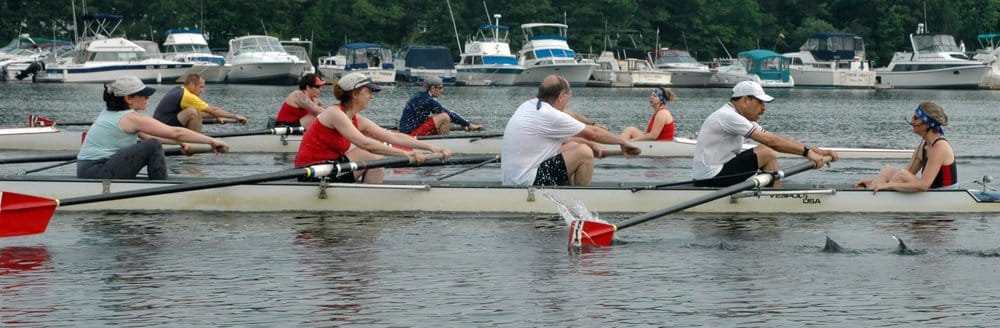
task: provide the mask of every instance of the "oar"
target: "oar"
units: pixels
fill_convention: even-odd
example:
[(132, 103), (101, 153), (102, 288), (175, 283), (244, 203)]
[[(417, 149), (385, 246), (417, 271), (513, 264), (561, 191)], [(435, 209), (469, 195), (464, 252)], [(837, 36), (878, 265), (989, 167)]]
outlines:
[[(321, 164), (269, 173), (258, 174), (243, 177), (227, 178), (179, 184), (143, 189), (62, 199), (53, 199), (4, 191), (0, 193), (0, 237), (20, 236), (41, 233), (45, 231), (56, 207), (173, 193), (208, 189), (289, 179), (300, 177), (322, 177), (361, 170), (398, 165), (413, 164), (417, 161), (412, 157), (388, 157), (382, 159), (367, 161), (332, 164)], [(440, 159), (442, 154), (436, 153), (425, 155), (426, 160)]]
[(595, 221), (585, 220), (573, 220), (570, 227), (569, 245), (578, 247), (583, 246), (611, 246), (614, 232), (629, 227), (673, 213), (685, 210), (692, 207), (735, 194), (741, 191), (768, 185), (773, 181), (812, 169), (815, 165), (811, 160), (796, 165), (786, 170), (773, 173), (762, 173), (751, 177), (745, 181), (716, 191), (709, 194), (668, 207), (638, 216), (617, 225)]
[(306, 127), (277, 127), (275, 128), (238, 132), (215, 133), (205, 134), (211, 137), (221, 138), (228, 137), (248, 136), (259, 135), (300, 135), (304, 134)]
[(501, 156), (497, 155), (490, 156), (481, 162), (468, 168), (437, 178), (437, 181), (441, 181), (451, 177), (479, 168), (486, 165), (500, 160)]
[(469, 134), (467, 133), (457, 134), (438, 135), (420, 136), (416, 138), (419, 140), (450, 139), (465, 138), (470, 138), (474, 140), (491, 138), (502, 137), (504, 133), (500, 132), (495, 133), (485, 133)]
[[(71, 161), (77, 159), (78, 153), (69, 153), (65, 152), (63, 153), (44, 155), (18, 157), (10, 158), (4, 158), (0, 159), (0, 164), (28, 163), (37, 162)], [(189, 154), (195, 154), (212, 152), (211, 147), (201, 146), (194, 146), (189, 149)], [(186, 155), (181, 148), (164, 149), (164, 156), (171, 156)]]
[[(68, 122), (56, 121), (32, 114), (33, 115), (29, 115), (29, 127), (39, 127), (59, 125), (60, 126), (88, 126), (93, 124), (93, 122), (86, 122), (82, 121), (78, 122)], [(211, 118), (205, 118), (202, 123), (204, 125), (218, 124), (218, 120)], [(236, 123), (236, 120), (227, 118), (223, 118), (223, 122), (228, 123)]]

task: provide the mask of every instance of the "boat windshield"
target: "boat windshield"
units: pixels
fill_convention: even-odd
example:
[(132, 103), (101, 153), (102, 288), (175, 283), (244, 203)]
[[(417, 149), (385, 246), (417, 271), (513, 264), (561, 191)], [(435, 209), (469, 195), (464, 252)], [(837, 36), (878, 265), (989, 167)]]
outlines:
[(680, 50), (658, 50), (656, 57), (656, 64), (665, 63), (699, 63), (688, 51)]
[(210, 48), (206, 45), (190, 44), (177, 44), (173, 45), (165, 46), (166, 52), (171, 53), (194, 53), (211, 54)]
[(286, 52), (277, 38), (271, 37), (247, 37), (235, 40), (236, 44), (235, 48), (242, 52)]
[(913, 35), (912, 38), (914, 47), (917, 52), (963, 52), (956, 44), (953, 37), (950, 35)]
[(481, 25), (476, 36), (475, 41), (482, 42), (508, 42), (508, 38), (509, 30), (507, 26), (497, 25)]

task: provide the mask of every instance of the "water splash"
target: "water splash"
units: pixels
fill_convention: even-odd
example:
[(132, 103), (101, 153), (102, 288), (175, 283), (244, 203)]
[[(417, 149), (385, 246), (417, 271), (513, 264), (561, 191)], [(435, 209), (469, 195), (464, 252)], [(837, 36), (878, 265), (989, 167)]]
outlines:
[(583, 203), (576, 199), (571, 198), (568, 202), (562, 202), (554, 195), (548, 192), (542, 192), (543, 196), (553, 202), (556, 206), (561, 217), (563, 218), (567, 225), (569, 225), (575, 220), (594, 221), (609, 224), (606, 220), (600, 219), (598, 213), (589, 210)]

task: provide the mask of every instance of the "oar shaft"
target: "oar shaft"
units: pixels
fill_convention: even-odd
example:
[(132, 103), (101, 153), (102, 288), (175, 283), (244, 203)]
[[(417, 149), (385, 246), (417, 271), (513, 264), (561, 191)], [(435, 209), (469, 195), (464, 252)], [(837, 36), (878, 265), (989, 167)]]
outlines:
[(716, 191), (710, 194), (697, 198), (682, 202), (670, 207), (665, 208), (638, 216), (622, 223), (616, 225), (618, 229), (622, 229), (676, 212), (734, 194), (744, 190), (765, 186), (774, 180), (789, 176), (806, 171), (814, 167), (814, 162), (807, 161), (793, 166), (792, 167), (777, 174), (767, 173), (762, 173), (754, 176), (745, 181)]
[(477, 138), (481, 139), (490, 138), (503, 137), (503, 132), (498, 132), (496, 133), (490, 133), (468, 134), (456, 134), (440, 135), (420, 136), (416, 139), (423, 140), (445, 139), (468, 138)]
[[(34, 156), (30, 156), (0, 159), (0, 164), (30, 163), (35, 162), (43, 162), (66, 161), (75, 160), (79, 153), (59, 153), (55, 154)], [(185, 154), (181, 148), (178, 147), (164, 150), (164, 156), (172, 156), (183, 155)], [(193, 146), (190, 152), (191, 154), (211, 152), (211, 148), (203, 147)]]
[(211, 137), (221, 138), (228, 137), (248, 136), (259, 135), (302, 135), (305, 131), (305, 127), (276, 127), (276, 128), (257, 130), (237, 132), (216, 133), (206, 134)]

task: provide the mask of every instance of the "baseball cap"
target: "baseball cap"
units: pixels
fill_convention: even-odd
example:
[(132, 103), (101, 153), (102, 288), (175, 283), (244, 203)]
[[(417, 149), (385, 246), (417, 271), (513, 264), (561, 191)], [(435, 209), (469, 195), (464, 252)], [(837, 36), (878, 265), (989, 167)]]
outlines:
[(742, 81), (735, 85), (733, 89), (731, 98), (736, 98), (746, 96), (752, 96), (764, 102), (770, 102), (775, 99), (771, 96), (767, 95), (759, 83), (752, 81)]
[(117, 79), (108, 86), (108, 90), (116, 97), (121, 97), (133, 95), (150, 96), (157, 90), (146, 86), (139, 78), (132, 76)]
[(338, 81), (338, 85), (345, 91), (352, 91), (358, 88), (363, 87), (368, 87), (371, 91), (376, 92), (381, 91), (381, 87), (377, 84), (372, 81), (370, 77), (366, 76), (363, 74), (355, 72), (356, 73), (350, 73), (344, 76)]

